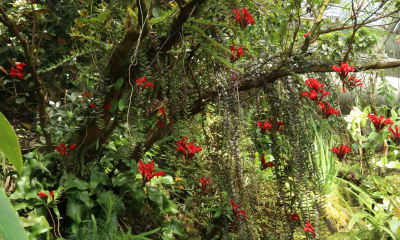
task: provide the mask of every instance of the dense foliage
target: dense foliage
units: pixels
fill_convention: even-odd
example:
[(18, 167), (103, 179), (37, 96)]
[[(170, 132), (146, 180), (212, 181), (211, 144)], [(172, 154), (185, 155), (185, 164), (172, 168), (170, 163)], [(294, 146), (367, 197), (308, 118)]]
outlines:
[[(240, 1), (190, 0), (158, 1), (51, 0), (40, 2), (35, 0), (8, 2), (0, 2), (0, 113), (0, 129), (6, 129), (0, 141), (2, 189), (6, 195), (0, 195), (0, 208), (10, 214), (10, 201), (30, 239), (380, 239), (398, 239), (400, 235), (399, 180), (398, 146), (400, 142), (400, 110), (395, 103), (395, 88), (387, 82), (385, 69), (400, 68), (400, 61), (384, 59), (386, 43), (394, 42), (393, 57), (399, 56), (398, 42), (400, 1)], [(0, 224), (18, 225), (19, 221), (9, 214), (0, 215)], [(14, 229), (0, 229), (0, 235), (7, 240)], [(9, 123), (17, 134), (21, 151), (15, 146), (16, 142)], [(384, 97), (385, 105), (377, 105), (376, 94)], [(350, 97), (347, 103), (338, 101), (343, 94)], [(331, 15), (334, 9), (341, 11), (339, 15)]]

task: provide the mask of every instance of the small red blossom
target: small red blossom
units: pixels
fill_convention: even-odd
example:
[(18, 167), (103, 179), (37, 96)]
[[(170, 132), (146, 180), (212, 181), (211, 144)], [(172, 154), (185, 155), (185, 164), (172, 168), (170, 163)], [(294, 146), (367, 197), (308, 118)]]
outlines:
[(343, 93), (347, 92), (346, 91), (345, 88), (345, 85), (347, 85), (347, 88), (351, 91), (357, 87), (358, 86), (362, 86), (363, 84), (360, 79), (356, 79), (356, 76), (352, 75), (353, 76), (350, 76), (347, 82), (344, 79), (343, 82)]
[[(338, 110), (334, 110), (331, 106), (330, 108), (330, 104), (327, 102), (319, 102), (319, 105), (321, 108), (324, 118), (328, 118), (329, 116), (333, 116), (335, 113), (336, 115), (340, 113), (340, 111)], [(326, 104), (327, 105), (327, 109), (325, 109), (325, 105), (323, 104)]]
[(39, 196), (38, 194), (39, 198), (43, 199), (41, 198), (45, 197), (48, 198), (48, 195), (42, 192), (39, 192)]
[(346, 63), (341, 62), (341, 66), (339, 69), (336, 65), (332, 66), (332, 69), (336, 71), (339, 75), (342, 81), (343, 80), (346, 78), (347, 78), (348, 73), (353, 72), (355, 71), (353, 70), (355, 70), (353, 66), (350, 66)]
[(253, 25), (255, 22), (255, 21), (251, 16), (251, 15), (245, 6), (242, 10), (241, 10), (243, 14), (243, 19), (241, 13), (238, 11), (237, 6), (233, 11), (235, 14), (235, 22), (239, 22), (242, 29), (243, 29), (247, 28), (249, 24)]
[(54, 192), (52, 191), (49, 192), (50, 197), (54, 198)]
[(274, 162), (266, 162), (264, 154), (261, 155), (262, 168), (265, 169), (269, 167), (274, 167), (276, 166), (272, 163)]
[(229, 49), (232, 51), (231, 56), (231, 62), (233, 63), (237, 61), (237, 60), (240, 56), (244, 56), (244, 52), (241, 46), (238, 49), (236, 53), (236, 57), (235, 54), (235, 48), (234, 46), (230, 46)]
[(155, 123), (159, 125), (160, 125), (161, 128), (163, 128), (163, 125), (161, 121), (159, 120)]
[(94, 108), (94, 104), (91, 104), (89, 105), (92, 110)]
[(136, 82), (138, 86), (138, 93), (139, 93), (141, 85), (144, 81), (145, 84), (147, 79), (146, 77), (141, 77), (143, 78), (138, 78), (136, 81)]
[(300, 218), (298, 214), (297, 213), (296, 211), (295, 214), (294, 214), (290, 216), (291, 220), (296, 221), (300, 221)]
[[(260, 127), (261, 131), (261, 134), (263, 134), (263, 136), (268, 129), (269, 129), (270, 133), (272, 133), (273, 124), (274, 120), (272, 119), (268, 119), (270, 120), (265, 121), (263, 125), (260, 120), (255, 124)], [(278, 131), (281, 131), (280, 126), (284, 125), (286, 123), (279, 121), (278, 122)]]
[(166, 113), (164, 109), (162, 108), (160, 108), (159, 110), (159, 114), (160, 113), (164, 116), (164, 120), (167, 121)]
[(238, 80), (237, 79), (237, 75), (238, 77), (237, 73), (233, 73), (231, 76), (231, 79), (234, 81)]
[[(307, 97), (311, 99), (312, 101), (319, 102), (321, 101), (323, 97), (330, 95), (329, 91), (326, 91), (322, 88), (324, 87), (323, 83), (319, 83), (316, 79), (311, 79), (309, 78), (305, 83), (308, 88), (309, 88), (310, 92), (303, 92), (301, 95), (301, 97)], [(320, 92), (320, 97), (318, 97), (318, 95)]]
[(73, 144), (73, 145), (69, 147), (68, 151), (69, 153), (72, 149), (76, 149), (76, 143)]
[(23, 73), (22, 73), (18, 70), (12, 67), (11, 68), (10, 74), (12, 77), (16, 77), (15, 76), (19, 78), (19, 79), (23, 79)]
[(157, 178), (160, 176), (164, 176), (165, 172), (163, 171), (158, 172), (154, 172), (154, 161), (150, 162), (151, 163), (144, 164), (141, 159), (141, 161), (138, 163), (139, 167), (139, 171), (142, 175), (143, 183), (145, 184), (153, 178), (153, 177), (157, 176)]
[(177, 148), (178, 152), (182, 152), (185, 158), (188, 159), (192, 160), (193, 159), (195, 154), (198, 152), (202, 151), (202, 148), (199, 146), (194, 145), (194, 143), (192, 142), (187, 143), (187, 137), (184, 137), (184, 139), (180, 140), (177, 142), (178, 146)]
[(104, 109), (106, 110), (111, 108), (112, 107), (111, 102), (107, 104)]
[(307, 221), (306, 222), (304, 230), (307, 235), (307, 232), (313, 233), (312, 234), (315, 238), (316, 234), (315, 231), (312, 225)]
[(200, 181), (202, 185), (202, 192), (205, 192), (206, 190), (206, 188), (209, 182), (210, 182), (209, 178), (204, 179), (204, 178), (203, 176), (200, 180)]
[(303, 36), (304, 38), (308, 36), (309, 34), (308, 30)]
[(149, 87), (151, 90), (154, 85), (153, 82), (149, 82), (147, 83), (142, 87), (142, 91), (147, 87)]
[(379, 119), (375, 114), (368, 114), (367, 118), (370, 118), (373, 123), (375, 127), (376, 132), (378, 132), (379, 133), (385, 126), (390, 124), (391, 126), (393, 123), (393, 122), (390, 118), (384, 119), (384, 117), (382, 114)]
[(395, 144), (398, 144), (396, 145), (400, 144), (400, 134), (398, 128), (397, 124), (396, 126), (395, 124), (395, 130), (394, 130), (391, 125), (389, 128), (389, 130), (392, 134), (393, 135), (389, 135), (389, 136)]
[(238, 218), (238, 214), (242, 214), (243, 220), (246, 221), (246, 215), (245, 210), (240, 210), (238, 211), (239, 206), (233, 201), (233, 200), (232, 198), (229, 202), (231, 203), (233, 212), (235, 217), (236, 217), (236, 219)]
[(351, 152), (351, 148), (349, 146), (345, 145), (342, 143), (340, 147), (341, 148), (336, 147), (332, 147), (331, 151), (334, 153), (336, 153), (337, 158), (340, 160), (344, 159), (346, 154), (350, 152)]
[[(66, 147), (64, 143), (62, 141), (55, 149), (56, 151), (60, 153), (64, 156), (65, 156), (65, 155), (67, 151), (66, 152)], [(74, 143), (68, 150), (68, 155), (72, 149), (76, 149), (76, 143)]]
[(20, 62), (22, 63), (16, 64), (17, 69), (21, 72), (23, 71), (23, 68), (26, 64), (24, 62)]

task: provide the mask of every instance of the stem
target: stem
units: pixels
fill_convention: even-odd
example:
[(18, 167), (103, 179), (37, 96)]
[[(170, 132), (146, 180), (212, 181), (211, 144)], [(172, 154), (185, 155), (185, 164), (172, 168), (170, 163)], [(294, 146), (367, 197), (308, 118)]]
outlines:
[[(58, 237), (56, 233), (56, 225), (54, 219), (50, 210), (46, 204), (44, 203), (46, 202), (43, 202), (46, 207), (47, 208), (49, 212), (53, 222), (53, 227), (54, 225), (53, 229), (55, 237), (59, 238)], [(60, 236), (62, 239), (61, 235), (60, 233)], [(59, 229), (59, 224), (58, 227)]]

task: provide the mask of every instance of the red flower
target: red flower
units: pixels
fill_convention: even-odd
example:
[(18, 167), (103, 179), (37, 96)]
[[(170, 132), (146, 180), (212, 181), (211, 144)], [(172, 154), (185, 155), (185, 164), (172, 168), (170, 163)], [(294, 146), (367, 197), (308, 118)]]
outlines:
[(349, 146), (345, 145), (342, 143), (340, 147), (341, 148), (333, 147), (332, 147), (331, 151), (335, 153), (336, 153), (337, 158), (341, 160), (345, 158), (345, 155), (349, 152), (351, 152), (351, 148)]
[(23, 79), (23, 73), (16, 69), (12, 67), (11, 68), (10, 75), (13, 77), (17, 76), (19, 79)]
[(312, 225), (307, 221), (306, 222), (304, 230), (307, 235), (307, 232), (313, 233), (311, 234), (315, 237), (316, 236), (315, 231)]
[[(330, 104), (327, 102), (319, 102), (319, 106), (321, 107), (324, 118), (328, 118), (328, 117), (333, 115), (336, 114), (336, 115), (340, 113), (340, 111), (338, 110), (334, 110), (331, 106), (330, 108)], [(324, 104), (328, 105), (327, 106), (327, 109), (325, 109), (325, 105)]]
[(22, 62), (18, 64), (16, 64), (17, 69), (21, 72), (23, 71), (23, 66), (27, 65), (23, 62)]
[[(55, 150), (60, 153), (64, 156), (65, 156), (66, 152), (66, 147), (64, 143), (62, 141), (59, 145), (59, 146), (56, 147)], [(76, 143), (74, 143), (68, 150), (68, 155), (69, 153), (72, 149), (76, 149)]]
[(151, 88), (150, 89), (154, 86), (153, 82), (149, 82), (147, 83), (143, 86), (142, 91), (147, 87)]
[(95, 104), (90, 104), (90, 108), (93, 109), (94, 105)]
[(136, 82), (138, 86), (138, 94), (140, 90), (140, 87), (143, 82), (146, 83), (146, 79), (148, 78), (145, 77), (141, 77), (143, 78), (138, 78), (136, 81)]
[(64, 143), (62, 141), (59, 145), (59, 146), (56, 147), (55, 150), (60, 153), (64, 156), (65, 156), (66, 152), (66, 147)]
[(393, 121), (389, 119), (391, 118), (384, 119), (384, 117), (382, 114), (378, 120), (378, 117), (374, 114), (368, 114), (367, 118), (370, 118), (373, 123), (375, 127), (376, 132), (381, 132), (379, 131), (385, 127), (385, 125), (392, 125), (393, 123)]
[(269, 167), (274, 167), (276, 166), (272, 163), (274, 162), (266, 162), (264, 154), (261, 155), (262, 168), (265, 169)]
[(347, 84), (344, 80), (343, 83), (343, 92), (345, 92), (345, 88), (344, 85), (346, 84), (350, 90), (350, 91), (354, 89), (358, 86), (362, 86), (363, 84), (360, 79), (356, 79), (356, 76), (352, 75), (353, 76), (350, 76), (347, 82)]
[(242, 218), (243, 216), (244, 221), (246, 221), (246, 215), (245, 210), (241, 210), (237, 211), (238, 207), (239, 208), (237, 204), (234, 203), (233, 199), (232, 199), (229, 201), (232, 205), (232, 207), (234, 215), (236, 218), (236, 219), (238, 218), (238, 214), (242, 214)]
[(141, 159), (141, 161), (137, 164), (139, 164), (139, 171), (142, 175), (143, 180), (144, 184), (149, 181), (154, 177), (157, 176), (157, 178), (160, 176), (164, 176), (165, 172), (163, 171), (158, 172), (154, 172), (154, 161), (153, 161), (150, 163), (144, 164)]
[(309, 34), (308, 30), (303, 36), (303, 37), (307, 37)]
[(41, 198), (45, 197), (48, 198), (48, 195), (42, 192), (39, 192), (39, 198), (43, 199)]
[(164, 118), (166, 122), (167, 120), (166, 113), (164, 109), (162, 108), (160, 108), (159, 110), (159, 114), (160, 112), (163, 116), (164, 114)]
[[(271, 134), (272, 132), (273, 125), (272, 125), (274, 121), (273, 119), (268, 120), (270, 121), (265, 121), (263, 125), (260, 120), (255, 124), (261, 128), (261, 134), (265, 134), (266, 130), (270, 129), (269, 130)], [(284, 125), (284, 122), (278, 121), (278, 131), (281, 131), (280, 126)]]
[(352, 66), (350, 66), (346, 63), (341, 62), (341, 66), (339, 69), (336, 65), (332, 66), (332, 69), (336, 71), (339, 75), (342, 80), (344, 80), (347, 76), (349, 72), (354, 72), (354, 67)]
[(202, 148), (200, 146), (198, 147), (192, 142), (191, 142), (187, 144), (187, 158), (192, 160), (195, 154), (196, 153), (202, 151)]
[(235, 13), (235, 22), (239, 22), (242, 29), (243, 29), (247, 28), (248, 24), (254, 25), (255, 21), (251, 16), (251, 15), (248, 11), (246, 7), (245, 7), (241, 10), (243, 14), (243, 19), (242, 17), (236, 6), (236, 8), (232, 11)]
[(231, 62), (234, 63), (239, 57), (244, 55), (244, 52), (241, 46), (239, 47), (237, 51), (236, 56), (235, 55), (235, 48), (234, 46), (230, 46), (229, 49), (232, 51), (231, 56)]
[(300, 221), (300, 217), (299, 216), (297, 213), (298, 212), (294, 212), (296, 213), (290, 216), (291, 220), (295, 221), (299, 220), (297, 221)]
[(104, 109), (106, 110), (111, 108), (112, 107), (111, 102), (107, 104)]
[[(311, 99), (312, 101), (319, 102), (323, 99), (322, 98), (329, 95), (329, 91), (326, 91), (322, 88), (324, 87), (323, 83), (319, 83), (316, 79), (307, 79), (305, 83), (308, 88), (309, 88), (310, 92), (304, 92), (300, 95), (303, 97), (307, 97)], [(319, 97), (318, 98), (318, 93), (321, 93), (321, 96)]]
[(398, 128), (397, 124), (396, 126), (395, 124), (395, 129), (394, 131), (391, 125), (389, 128), (389, 130), (393, 135), (394, 136), (390, 135), (389, 136), (393, 141), (394, 143), (399, 144), (400, 142), (400, 134)]
[(238, 75), (236, 74), (238, 73), (234, 73), (231, 75), (231, 79), (234, 81), (236, 81)]
[(206, 188), (209, 182), (210, 182), (209, 178), (206, 178), (205, 181), (203, 176), (200, 180), (200, 181), (202, 185), (202, 191), (205, 192), (206, 190)]
[(73, 144), (73, 145), (69, 147), (68, 151), (69, 153), (72, 149), (76, 149), (76, 143)]
[(52, 191), (49, 192), (50, 198), (51, 196), (54, 200), (54, 192)]
[(160, 125), (161, 128), (163, 128), (163, 126), (162, 122), (158, 120), (156, 123), (156, 124)]
[[(187, 143), (186, 140), (187, 142), (187, 137), (184, 137), (184, 139), (180, 140), (177, 142), (178, 146), (177, 148), (178, 152), (182, 152), (185, 158), (189, 159), (193, 159), (194, 155), (198, 152), (202, 151), (202, 148), (199, 146), (198, 148), (193, 142)], [(187, 151), (187, 155), (186, 153)]]

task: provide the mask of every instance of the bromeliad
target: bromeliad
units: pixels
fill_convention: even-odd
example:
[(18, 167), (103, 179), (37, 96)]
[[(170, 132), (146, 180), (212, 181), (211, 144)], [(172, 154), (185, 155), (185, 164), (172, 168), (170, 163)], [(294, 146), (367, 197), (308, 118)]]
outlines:
[(396, 145), (400, 144), (400, 135), (399, 130), (397, 125), (395, 125), (395, 131), (392, 127), (392, 126), (389, 127), (389, 131), (393, 134), (391, 135), (389, 135), (389, 136)]
[(304, 230), (307, 235), (307, 232), (313, 233), (312, 234), (315, 238), (316, 234), (315, 231), (312, 225), (307, 221), (306, 222)]
[(209, 182), (210, 182), (209, 178), (204, 179), (204, 178), (203, 176), (200, 180), (200, 181), (202, 185), (202, 192), (204, 193), (206, 190), (206, 188)]
[[(311, 99), (313, 101), (318, 103), (321, 102), (322, 98), (329, 95), (330, 94), (329, 91), (326, 91), (323, 89), (324, 85), (323, 83), (319, 83), (316, 79), (311, 79), (309, 78), (305, 83), (308, 88), (309, 88), (309, 92), (303, 92), (301, 95), (301, 97), (307, 97)], [(318, 94), (320, 94), (320, 97), (318, 97)]]
[[(271, 134), (272, 132), (273, 124), (274, 120), (272, 119), (268, 119), (270, 120), (265, 121), (263, 125), (260, 120), (255, 124), (260, 127), (261, 131), (261, 134), (264, 135), (268, 129), (269, 130)], [(280, 126), (284, 125), (286, 123), (279, 121), (278, 122), (278, 131), (282, 131), (281, 130)]]
[(232, 51), (231, 56), (231, 61), (232, 63), (236, 62), (239, 57), (244, 55), (244, 52), (241, 46), (239, 47), (237, 51), (236, 56), (235, 55), (235, 48), (234, 46), (230, 46), (229, 49)]
[(246, 215), (245, 210), (239, 210), (238, 212), (238, 208), (239, 208), (237, 204), (235, 203), (234, 202), (232, 198), (229, 202), (232, 204), (232, 207), (234, 215), (236, 218), (237, 219), (239, 214), (242, 214), (243, 219), (246, 223)]
[[(328, 102), (319, 102), (319, 106), (321, 107), (324, 118), (328, 118), (329, 116), (333, 116), (335, 113), (336, 115), (340, 113), (340, 111), (338, 110), (334, 110), (330, 105)], [(325, 103), (327, 106), (327, 108), (325, 108)]]
[(183, 153), (184, 158), (192, 160), (193, 159), (195, 154), (198, 152), (202, 151), (202, 149), (199, 145), (198, 147), (192, 142), (187, 143), (187, 138), (185, 135), (184, 139), (177, 141), (178, 147), (177, 146), (178, 153), (181, 152)]
[(235, 8), (236, 9), (232, 11), (236, 14), (235, 18), (235, 22), (239, 22), (242, 29), (243, 29), (247, 28), (249, 24), (253, 25), (255, 22), (255, 21), (251, 16), (251, 15), (247, 9), (246, 7), (242, 7), (244, 8), (241, 10), (243, 14), (243, 19), (241, 14), (238, 10), (236, 6)]

